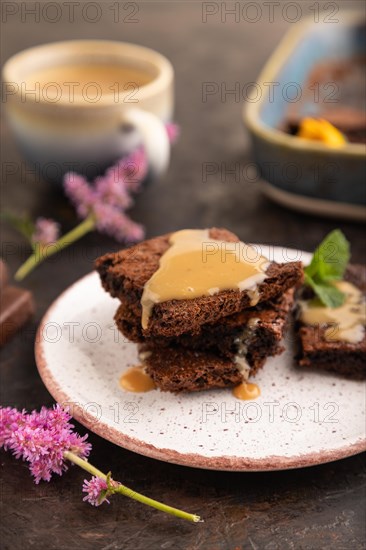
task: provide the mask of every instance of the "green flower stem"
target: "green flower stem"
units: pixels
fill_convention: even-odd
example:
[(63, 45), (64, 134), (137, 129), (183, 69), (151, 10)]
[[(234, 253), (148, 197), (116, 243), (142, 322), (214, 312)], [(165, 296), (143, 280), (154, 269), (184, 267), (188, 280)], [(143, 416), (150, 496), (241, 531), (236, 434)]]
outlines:
[(36, 246), (33, 253), (22, 265), (17, 271), (14, 277), (16, 281), (21, 281), (39, 264), (49, 257), (65, 248), (95, 228), (95, 220), (93, 215), (90, 215), (77, 226), (73, 229), (64, 235), (54, 243), (45, 247)]
[[(121, 494), (157, 509), (172, 515), (195, 523), (203, 521), (198, 515), (188, 513), (170, 506), (164, 504), (136, 492), (121, 484), (120, 484), (112, 491)], [(107, 481), (107, 476), (88, 462), (70, 451), (65, 451), (64, 457), (88, 472), (93, 475)]]
[(66, 451), (63, 453), (65, 458), (70, 461), (77, 465), (89, 473), (94, 476), (96, 476), (104, 480), (105, 481), (107, 480), (107, 476), (102, 472), (92, 465), (86, 460), (81, 458), (77, 455), (74, 453), (70, 451)]

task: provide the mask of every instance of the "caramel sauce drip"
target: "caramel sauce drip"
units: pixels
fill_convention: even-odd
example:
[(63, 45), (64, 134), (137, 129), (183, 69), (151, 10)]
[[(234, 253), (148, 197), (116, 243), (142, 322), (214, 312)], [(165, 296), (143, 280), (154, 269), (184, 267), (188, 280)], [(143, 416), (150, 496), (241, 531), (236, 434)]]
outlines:
[(141, 393), (150, 391), (156, 388), (154, 381), (150, 377), (145, 371), (143, 366), (135, 366), (129, 368), (120, 378), (119, 383), (122, 389), (130, 392)]
[(141, 300), (142, 310), (142, 327), (146, 329), (153, 308), (155, 304), (171, 300), (184, 300), (214, 295), (224, 290), (250, 290), (251, 305), (255, 305), (259, 300), (259, 294), (256, 287), (266, 278), (266, 270), (269, 264), (269, 260), (261, 255), (252, 247), (242, 242), (228, 242), (209, 238), (209, 230), (182, 230), (172, 234), (169, 241), (170, 247), (161, 257), (158, 269), (145, 285)]
[(326, 340), (331, 341), (342, 341), (352, 343), (359, 343), (364, 338), (364, 326), (366, 323), (365, 306), (365, 302), (361, 291), (351, 283), (344, 281), (338, 281), (333, 284), (345, 295), (345, 300), (342, 306), (335, 308), (320, 306), (314, 302), (308, 301), (300, 301), (300, 320), (305, 324), (315, 326), (326, 327), (324, 334)]
[(233, 390), (233, 395), (237, 398), (241, 400), (251, 400), (255, 399), (260, 396), (261, 393), (258, 385), (254, 383), (244, 382), (236, 386)]

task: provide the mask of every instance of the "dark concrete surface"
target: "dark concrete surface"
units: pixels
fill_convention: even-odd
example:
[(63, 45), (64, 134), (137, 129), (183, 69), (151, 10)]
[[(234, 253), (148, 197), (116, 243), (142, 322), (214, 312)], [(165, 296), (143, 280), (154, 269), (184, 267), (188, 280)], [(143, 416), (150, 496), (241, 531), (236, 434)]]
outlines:
[[(206, 523), (192, 525), (164, 515), (121, 497), (96, 510), (82, 502), (81, 487), (84, 474), (76, 468), (49, 483), (34, 484), (25, 465), (4, 452), (0, 454), (1, 488), (1, 515), (0, 548), (8, 550), (29, 548), (48, 549), (150, 549), (259, 550), (316, 549), (353, 550), (365, 548), (365, 464), (362, 456), (303, 470), (268, 473), (224, 473), (191, 469), (159, 462), (131, 453), (91, 434), (93, 462), (104, 470), (112, 470), (115, 478), (150, 496), (202, 515)], [(181, 128), (181, 137), (175, 147), (169, 171), (163, 178), (150, 184), (137, 198), (132, 217), (145, 224), (148, 236), (186, 227), (222, 226), (234, 231), (244, 240), (311, 250), (330, 229), (340, 227), (351, 242), (354, 261), (364, 261), (364, 231), (360, 225), (294, 213), (271, 203), (260, 193), (260, 182), (250, 183), (244, 174), (237, 180), (229, 173), (221, 182), (221, 171), (238, 163), (244, 168), (251, 160), (248, 134), (243, 128), (241, 117), (242, 101), (231, 95), (222, 98), (219, 93), (202, 100), (202, 82), (224, 83), (228, 89), (238, 82), (243, 86), (252, 81), (290, 24), (282, 13), (283, 1), (271, 21), (265, 8), (256, 23), (220, 16), (235, 3), (210, 3), (219, 12), (203, 21), (203, 2), (138, 2), (135, 23), (122, 20), (132, 9), (120, 2), (120, 22), (113, 22), (112, 2), (101, 2), (102, 17), (95, 23), (89, 22), (81, 12), (85, 2), (75, 3), (75, 22), (69, 21), (64, 3), (60, 2), (62, 18), (55, 24), (49, 20), (56, 16), (41, 14), (38, 22), (28, 13), (21, 13), (21, 5), (37, 3), (5, 3), (20, 8), (16, 14), (6, 16), (2, 36), (2, 61), (23, 48), (51, 41), (72, 38), (106, 38), (136, 42), (159, 50), (171, 59), (176, 71), (176, 120)], [(116, 243), (104, 236), (92, 234), (44, 264), (23, 282), (34, 293), (37, 304), (36, 319), (1, 352), (1, 404), (30, 409), (54, 403), (37, 373), (33, 351), (33, 339), (38, 322), (51, 303), (67, 286), (91, 270), (93, 259), (101, 253), (119, 248)], [(64, 230), (75, 225), (74, 211), (59, 191), (28, 173), (5, 122), (1, 126), (2, 150), (2, 196), (4, 207), (59, 219)], [(29, 252), (22, 240), (13, 230), (2, 226), (2, 253), (13, 272)], [(217, 163), (218, 171), (204, 182), (202, 175), (204, 163)], [(303, 14), (312, 16), (312, 2), (296, 2)], [(5, 173), (6, 163), (14, 163), (18, 171), (11, 176)], [(336, 7), (352, 4), (333, 2)]]

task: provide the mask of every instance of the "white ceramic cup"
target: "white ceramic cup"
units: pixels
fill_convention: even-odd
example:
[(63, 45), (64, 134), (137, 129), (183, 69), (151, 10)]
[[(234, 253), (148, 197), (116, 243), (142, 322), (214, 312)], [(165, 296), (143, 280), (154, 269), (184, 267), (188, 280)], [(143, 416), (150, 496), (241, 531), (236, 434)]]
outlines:
[[(174, 77), (172, 65), (164, 56), (148, 48), (121, 42), (98, 40), (76, 40), (47, 44), (22, 51), (8, 60), (3, 67), (3, 93), (8, 119), (24, 156), (32, 163), (38, 166), (45, 178), (60, 180), (63, 174), (71, 169), (91, 176), (97, 174), (117, 159), (129, 153), (142, 143), (146, 150), (151, 170), (155, 173), (160, 173), (166, 169), (169, 162), (170, 148), (164, 124), (172, 119), (174, 98), (173, 86)], [(61, 67), (70, 64), (86, 64), (91, 67), (104, 63), (118, 65), (141, 71), (149, 76), (147, 84), (137, 85), (133, 82), (109, 93), (98, 94), (98, 75), (88, 88), (78, 89), (77, 83), (69, 84), (68, 93), (60, 93), (58, 82), (37, 83), (31, 86), (26, 82), (29, 76), (45, 69)]]

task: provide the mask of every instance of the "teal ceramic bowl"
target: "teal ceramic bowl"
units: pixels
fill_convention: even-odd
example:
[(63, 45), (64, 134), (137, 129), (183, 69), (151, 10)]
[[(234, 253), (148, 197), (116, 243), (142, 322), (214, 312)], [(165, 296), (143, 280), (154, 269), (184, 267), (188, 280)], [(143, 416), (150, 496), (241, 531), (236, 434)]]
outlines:
[[(257, 85), (246, 103), (243, 113), (245, 123), (251, 135), (255, 159), (263, 180), (263, 191), (275, 201), (291, 208), (316, 214), (366, 221), (366, 146), (361, 143), (348, 143), (339, 148), (332, 148), (320, 142), (298, 138), (280, 129), (295, 99), (302, 94), (310, 71), (318, 64), (328, 60), (345, 60), (365, 56), (366, 28), (358, 13), (340, 13), (338, 24), (315, 23), (309, 19), (295, 25), (285, 37), (267, 63), (257, 81)], [(318, 102), (302, 103), (303, 115), (317, 116), (317, 111), (323, 106)]]

